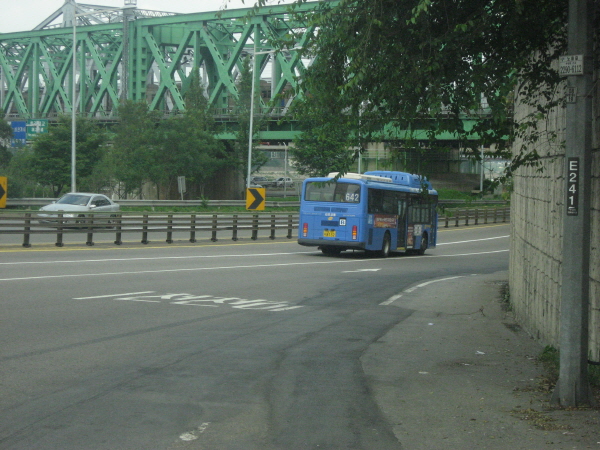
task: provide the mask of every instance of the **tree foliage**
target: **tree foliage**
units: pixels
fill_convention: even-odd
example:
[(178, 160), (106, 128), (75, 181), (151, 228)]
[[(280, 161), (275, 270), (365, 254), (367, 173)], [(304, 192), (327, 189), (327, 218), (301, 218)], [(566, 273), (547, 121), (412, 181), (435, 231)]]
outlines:
[(214, 136), (216, 130), (214, 121), (208, 111), (208, 104), (197, 74), (193, 74), (186, 98), (186, 110), (183, 115), (161, 120), (157, 113), (149, 110), (145, 102), (124, 101), (119, 108), (120, 121), (115, 129), (115, 136), (111, 159), (112, 172), (127, 194), (140, 192), (144, 182), (156, 184), (158, 196), (169, 197), (177, 184), (177, 177), (186, 176), (186, 185), (195, 185), (201, 194), (203, 185), (222, 165), (224, 160), (223, 145)]
[(156, 160), (157, 136), (156, 130), (159, 119), (157, 112), (150, 111), (147, 104), (143, 101), (137, 102), (126, 100), (119, 105), (118, 110), (119, 121), (114, 129), (115, 133), (110, 159), (110, 165), (116, 179), (120, 182), (124, 194), (130, 194), (140, 190), (145, 182), (150, 181), (151, 172)]
[[(30, 156), (21, 160), (28, 165), (22, 169), (28, 173), (32, 180), (44, 185), (51, 185), (53, 196), (57, 197), (71, 186), (71, 138), (72, 134), (71, 123), (71, 118), (67, 116), (61, 116), (55, 125), (50, 128), (48, 133), (39, 135), (34, 139)], [(94, 122), (85, 118), (78, 118), (76, 124), (76, 177), (78, 190), (86, 190), (89, 179), (92, 175), (94, 168), (104, 156), (107, 139), (106, 132)]]
[[(0, 170), (6, 170), (10, 161), (12, 154), (10, 147), (10, 142), (12, 135), (12, 128), (10, 124), (4, 120), (0, 119)], [(4, 116), (2, 109), (0, 109), (0, 117)]]
[(175, 185), (178, 176), (186, 176), (186, 185), (195, 185), (199, 194), (203, 195), (204, 184), (225, 164), (225, 154), (223, 144), (214, 136), (216, 129), (213, 117), (209, 112), (208, 103), (198, 76), (197, 72), (193, 72), (190, 88), (185, 98), (186, 102), (186, 110), (183, 116), (171, 118), (161, 123), (159, 127), (158, 149), (160, 154), (159, 162), (154, 167), (154, 178), (167, 188)]
[[(440, 132), (454, 132), (462, 148), (472, 148), (476, 157), (480, 145), (498, 144), (502, 156), (513, 160), (513, 166), (532, 162), (537, 156), (531, 146), (522, 148), (512, 157), (510, 148), (511, 138), (520, 132), (534, 145), (537, 136), (532, 121), (514, 122), (511, 110), (516, 89), (528, 103), (536, 105), (536, 114), (543, 115), (558, 103), (557, 88), (561, 80), (551, 64), (565, 49), (567, 0), (340, 0), (336, 2), (321, 2), (321, 8), (310, 18), (316, 26), (315, 38), (305, 52), (317, 58), (300, 81), (310, 94), (298, 110), (298, 117), (314, 125), (308, 134), (319, 137), (324, 147), (332, 136), (330, 119), (336, 115), (360, 115), (361, 132), (368, 140), (381, 139), (383, 129), (408, 130), (409, 134), (401, 137), (410, 139), (416, 130), (425, 130), (431, 140)], [(318, 117), (319, 105), (324, 93), (336, 102), (321, 104), (322, 117)], [(313, 163), (313, 170), (322, 172), (329, 158)], [(309, 156), (315, 149), (301, 146), (296, 158), (301, 158), (304, 148)], [(467, 127), (463, 118), (474, 118), (474, 125)], [(350, 161), (342, 157), (346, 170)]]

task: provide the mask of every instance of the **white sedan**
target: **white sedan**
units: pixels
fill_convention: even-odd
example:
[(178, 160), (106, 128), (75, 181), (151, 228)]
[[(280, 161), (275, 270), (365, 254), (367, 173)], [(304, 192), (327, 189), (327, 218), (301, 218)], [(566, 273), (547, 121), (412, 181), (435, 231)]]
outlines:
[(77, 222), (82, 218), (95, 216), (95, 213), (114, 213), (120, 211), (120, 206), (103, 194), (83, 193), (69, 193), (64, 195), (56, 201), (48, 205), (41, 207), (38, 214), (38, 220), (41, 222), (57, 222), (58, 217), (58, 213), (62, 213), (62, 217), (67, 220), (63, 221), (68, 223), (69, 219), (73, 219)]

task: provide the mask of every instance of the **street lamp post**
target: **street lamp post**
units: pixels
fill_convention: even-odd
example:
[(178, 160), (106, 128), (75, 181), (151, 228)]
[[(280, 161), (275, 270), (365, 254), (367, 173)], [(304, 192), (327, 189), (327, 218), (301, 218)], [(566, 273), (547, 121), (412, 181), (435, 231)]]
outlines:
[[(275, 53), (279, 50), (273, 50), (257, 52), (256, 38), (255, 36), (254, 42), (254, 46), (252, 68), (251, 102), (250, 103), (250, 123), (249, 127), (248, 150), (248, 161), (247, 174), (246, 187), (250, 188), (251, 171), (252, 163), (253, 132), (254, 112), (255, 81), (256, 71), (256, 56), (258, 55)], [(285, 50), (287, 51), (293, 51), (302, 50), (302, 47), (297, 47), (290, 49)], [(260, 83), (260, 76), (259, 81)]]
[[(71, 147), (71, 192), (76, 192), (76, 111), (77, 101), (76, 97), (77, 93), (76, 87), (77, 63), (77, 18), (92, 15), (101, 12), (105, 12), (122, 11), (129, 8), (135, 8), (137, 0), (125, 0), (125, 6), (122, 8), (110, 8), (84, 13), (77, 13), (77, 2), (73, 0), (72, 39), (72, 99), (72, 108)], [(84, 68), (82, 66), (80, 81), (82, 81), (83, 72)], [(122, 57), (127, 58), (127, 54)], [(124, 16), (123, 20), (127, 20)]]

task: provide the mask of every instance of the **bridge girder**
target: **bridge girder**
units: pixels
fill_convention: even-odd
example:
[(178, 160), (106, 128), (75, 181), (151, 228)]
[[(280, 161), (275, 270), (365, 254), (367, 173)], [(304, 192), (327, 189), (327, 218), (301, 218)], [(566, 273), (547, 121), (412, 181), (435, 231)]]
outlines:
[[(185, 109), (184, 97), (189, 87), (192, 71), (198, 71), (206, 88), (210, 107), (228, 115), (238, 96), (237, 80), (244, 57), (253, 53), (255, 39), (258, 52), (272, 51), (272, 41), (292, 32), (300, 35), (298, 45), (303, 45), (310, 37), (313, 30), (305, 24), (296, 22), (285, 4), (262, 9), (249, 16), (250, 9), (229, 10), (216, 13), (200, 13), (141, 18), (133, 13), (120, 22), (76, 27), (76, 67), (73, 71), (73, 45), (72, 28), (64, 27), (0, 34), (0, 106), (9, 119), (53, 118), (62, 113), (70, 114), (74, 106), (77, 113), (101, 119), (115, 118), (116, 107), (121, 99), (146, 100), (151, 110), (160, 110), (166, 114), (177, 113)], [(297, 93), (296, 77), (302, 73), (308, 62), (302, 60), (297, 52), (277, 52), (269, 54), (257, 54), (257, 78), (270, 80), (270, 99), (289, 90)], [(261, 99), (260, 109), (273, 115), (283, 115), (295, 97), (291, 97), (277, 109)], [(301, 5), (300, 10), (306, 12), (313, 10), (318, 1)], [(76, 84), (76, 96), (74, 100), (72, 82)]]

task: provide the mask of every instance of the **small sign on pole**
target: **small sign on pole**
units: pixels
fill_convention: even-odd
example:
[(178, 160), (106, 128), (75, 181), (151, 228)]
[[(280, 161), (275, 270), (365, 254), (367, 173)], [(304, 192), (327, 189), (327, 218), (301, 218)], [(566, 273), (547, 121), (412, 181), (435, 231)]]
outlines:
[(183, 196), (186, 191), (186, 183), (185, 176), (178, 176), (178, 190), (181, 196), (181, 200), (183, 200)]
[(567, 216), (577, 216), (579, 208), (579, 180), (580, 176), (579, 171), (579, 157), (569, 157), (567, 164), (568, 164), (567, 171), (568, 174), (567, 179)]
[(31, 119), (27, 120), (26, 127), (26, 134), (27, 140), (31, 140), (39, 134), (48, 133), (48, 119)]
[(13, 130), (13, 136), (11, 140), (11, 147), (20, 147), (26, 145), (27, 135), (27, 121), (12, 121), (11, 126)]
[(259, 210), (261, 211), (265, 209), (266, 195), (266, 188), (248, 188), (246, 191), (246, 210)]
[(568, 55), (564, 56), (559, 56), (559, 75), (564, 76), (583, 75), (584, 71), (584, 59), (583, 55)]
[(7, 177), (0, 177), (0, 208), (6, 208), (7, 196)]
[(576, 97), (577, 93), (577, 87), (567, 86), (565, 92), (566, 103), (576, 103), (577, 99)]

